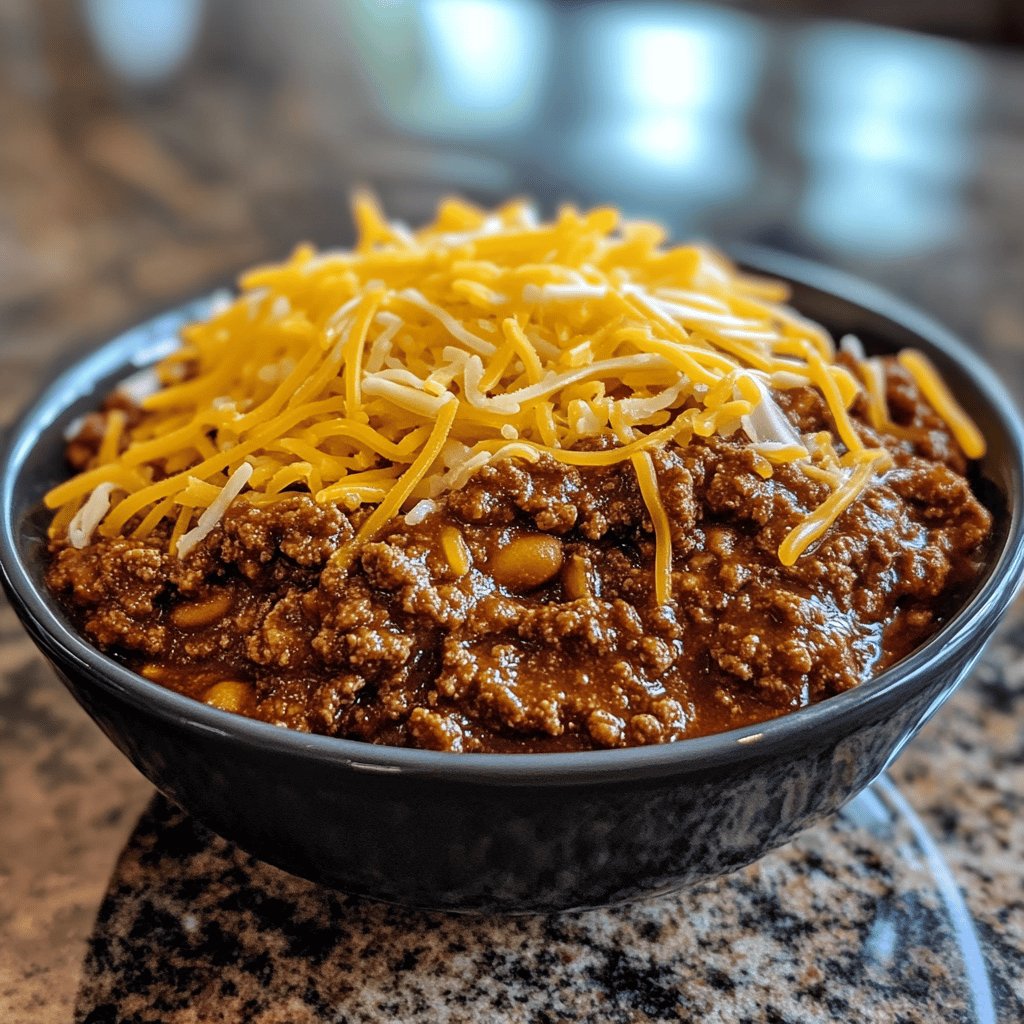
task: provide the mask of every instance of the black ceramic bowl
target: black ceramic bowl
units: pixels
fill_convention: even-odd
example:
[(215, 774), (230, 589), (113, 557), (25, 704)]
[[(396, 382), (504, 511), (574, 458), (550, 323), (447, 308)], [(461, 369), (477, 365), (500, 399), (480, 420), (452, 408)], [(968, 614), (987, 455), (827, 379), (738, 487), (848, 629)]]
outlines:
[(182, 323), (204, 314), (206, 299), (127, 332), (61, 374), (12, 429), (3, 460), (0, 567), (10, 599), (31, 636), (74, 695), (110, 738), (159, 789), (216, 832), (288, 871), (348, 892), (420, 907), (459, 910), (525, 912), (596, 906), (664, 892), (744, 866), (838, 807), (878, 775), (965, 677), (1012, 597), (1024, 562), (1024, 432), (1006, 392), (969, 349), (923, 315), (856, 281), (790, 257), (749, 251), (739, 255), (749, 267), (791, 281), (794, 305), (838, 334), (854, 332), (875, 352), (916, 345), (935, 360), (991, 443), (977, 485), (997, 516), (997, 542), (990, 569), (960, 613), (915, 654), (861, 687), (777, 720), (719, 735), (646, 748), (563, 754), (469, 755), (391, 748), (298, 733), (228, 714), (148, 682), (87, 644), (44, 588), (44, 492), (64, 475), (62, 432), (75, 417), (93, 408), (119, 377), (158, 358)]

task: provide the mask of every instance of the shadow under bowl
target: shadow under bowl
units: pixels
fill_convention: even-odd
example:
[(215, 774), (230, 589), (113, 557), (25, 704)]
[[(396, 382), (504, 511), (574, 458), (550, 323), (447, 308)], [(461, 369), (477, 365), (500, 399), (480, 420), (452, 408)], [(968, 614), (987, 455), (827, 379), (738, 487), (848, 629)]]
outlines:
[(11, 602), (28, 632), (72, 693), (107, 735), (160, 790), (207, 826), (255, 855), (290, 872), (347, 892), (417, 907), (455, 911), (540, 912), (600, 906), (671, 891), (745, 866), (839, 807), (876, 777), (966, 676), (1014, 595), (1024, 562), (1024, 433), (1014, 407), (995, 377), (965, 345), (928, 318), (878, 290), (834, 271), (782, 254), (746, 249), (735, 254), (750, 269), (790, 281), (795, 306), (839, 335), (855, 332), (872, 352), (915, 346), (931, 356), (989, 440), (989, 452), (979, 467), (977, 487), (996, 515), (997, 535), (989, 569), (959, 613), (911, 656), (860, 687), (779, 719), (727, 733), (653, 747), (564, 754), (468, 755), (386, 747), (293, 732), (217, 710), (149, 682), (89, 645), (44, 587), (46, 516), (40, 498), (64, 476), (63, 433), (75, 418), (93, 409), (119, 379), (165, 354), (182, 324), (204, 315), (211, 299), (200, 300), (126, 332), (58, 375), (10, 431), (0, 473), (0, 573)]

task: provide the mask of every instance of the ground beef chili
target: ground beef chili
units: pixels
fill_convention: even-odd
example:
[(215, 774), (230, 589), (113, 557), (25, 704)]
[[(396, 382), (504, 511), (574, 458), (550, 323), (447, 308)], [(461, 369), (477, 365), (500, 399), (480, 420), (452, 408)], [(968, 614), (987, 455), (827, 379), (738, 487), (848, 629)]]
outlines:
[[(212, 704), (281, 726), (377, 743), (456, 751), (523, 752), (579, 750), (657, 743), (717, 732), (774, 717), (851, 688), (911, 651), (938, 628), (976, 582), (984, 561), (992, 520), (966, 480), (967, 462), (948, 429), (895, 360), (886, 360), (888, 401), (901, 436), (879, 436), (868, 427), (862, 398), (851, 412), (865, 443), (890, 449), (895, 462), (793, 566), (781, 565), (777, 552), (786, 532), (829, 492), (790, 463), (766, 479), (754, 471), (754, 454), (743, 440), (715, 437), (651, 451), (669, 521), (673, 553), (672, 600), (658, 607), (653, 592), (654, 535), (635, 475), (626, 465), (580, 469), (550, 460), (493, 462), (437, 504), (437, 511), (413, 527), (398, 517), (342, 569), (331, 560), (367, 514), (318, 505), (304, 492), (267, 507), (237, 500), (210, 535), (184, 559), (169, 554), (165, 535), (100, 539), (80, 550), (54, 540), (48, 582), (94, 642), (156, 682)], [(779, 403), (802, 433), (835, 428), (819, 392), (797, 387), (780, 394)], [(69, 446), (69, 458), (81, 469), (102, 431), (92, 422)], [(459, 575), (443, 552), (445, 529), (457, 528), (469, 568)]]

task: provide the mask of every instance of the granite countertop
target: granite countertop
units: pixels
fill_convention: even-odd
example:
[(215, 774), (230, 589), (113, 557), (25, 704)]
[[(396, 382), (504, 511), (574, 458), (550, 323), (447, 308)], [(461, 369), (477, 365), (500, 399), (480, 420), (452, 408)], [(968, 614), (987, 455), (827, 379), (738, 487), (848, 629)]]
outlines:
[[(994, 364), (1018, 399), (1024, 398), (1024, 69), (1018, 56), (880, 30), (767, 22), (739, 14), (667, 9), (667, 37), (706, 55), (704, 88), (666, 106), (636, 69), (592, 64), (604, 35), (644, 40), (645, 16), (615, 8), (533, 6), (522, 55), (512, 20), (498, 79), (477, 62), (463, 94), (443, 18), (396, 4), (341, 14), (340, 6), (217, 4), (200, 24), (103, 21), (92, 7), (0, 0), (0, 254), (0, 422), (7, 422), (45, 374), (84, 347), (307, 237), (326, 244), (349, 237), (346, 195), (353, 182), (372, 181), (396, 211), (414, 220), (446, 189), (485, 197), (528, 190), (549, 208), (560, 197), (612, 202), (666, 219), (680, 232), (753, 240), (816, 256), (886, 285), (950, 323)], [(261, 864), (203, 829), (157, 795), (89, 721), (31, 645), (5, 603), (0, 609), (0, 1022), (56, 1022), (669, 1021), (1024, 1021), (1024, 605), (1019, 601), (973, 676), (902, 754), (890, 775), (838, 815), (742, 872), (695, 890), (624, 908), (545, 918), (460, 918), (411, 912), (346, 898)], [(674, 64), (655, 60), (661, 97)], [(500, 83), (518, 67), (521, 79), (511, 94)]]

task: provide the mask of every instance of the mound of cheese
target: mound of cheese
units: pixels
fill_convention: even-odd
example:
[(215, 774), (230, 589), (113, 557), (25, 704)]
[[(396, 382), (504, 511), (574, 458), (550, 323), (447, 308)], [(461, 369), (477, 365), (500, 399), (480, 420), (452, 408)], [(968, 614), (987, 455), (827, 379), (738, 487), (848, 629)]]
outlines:
[[(234, 498), (269, 504), (305, 489), (319, 502), (372, 506), (345, 558), (400, 513), (414, 524), (433, 512), (436, 500), (492, 460), (537, 460), (542, 454), (579, 467), (630, 463), (657, 536), (655, 590), (660, 603), (671, 596), (671, 544), (650, 448), (716, 435), (745, 435), (764, 478), (780, 462), (796, 462), (832, 488), (832, 494), (785, 538), (778, 555), (792, 564), (890, 463), (885, 449), (865, 447), (847, 412), (865, 390), (874, 427), (890, 427), (882, 363), (860, 357), (860, 380), (837, 361), (831, 336), (784, 305), (787, 290), (777, 283), (744, 276), (717, 252), (695, 245), (666, 248), (661, 227), (622, 221), (614, 209), (562, 210), (553, 222), (539, 223), (526, 202), (511, 202), (491, 213), (454, 199), (441, 203), (434, 223), (416, 232), (386, 220), (368, 195), (354, 201), (359, 240), (353, 251), (296, 250), (288, 261), (246, 273), (237, 300), (182, 332), (181, 346), (156, 368), (158, 387), (141, 400), (142, 416), (130, 429), (124, 412), (111, 411), (95, 466), (51, 490), (45, 502), (56, 511), (52, 530), (80, 548), (99, 535), (146, 537), (167, 519), (170, 549), (184, 557), (213, 529)], [(985, 442), (924, 357), (907, 351), (901, 359), (971, 458), (981, 456)], [(801, 437), (773, 399), (773, 391), (798, 386), (817, 387), (832, 411), (836, 433)]]

